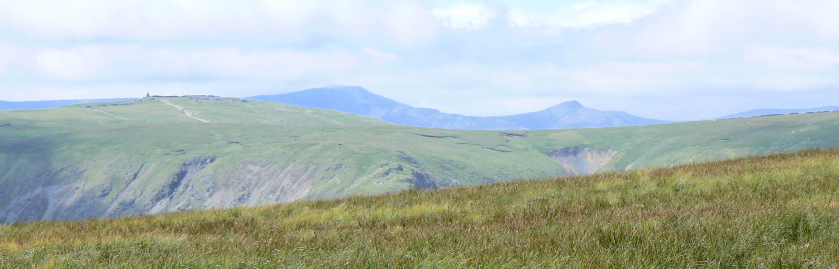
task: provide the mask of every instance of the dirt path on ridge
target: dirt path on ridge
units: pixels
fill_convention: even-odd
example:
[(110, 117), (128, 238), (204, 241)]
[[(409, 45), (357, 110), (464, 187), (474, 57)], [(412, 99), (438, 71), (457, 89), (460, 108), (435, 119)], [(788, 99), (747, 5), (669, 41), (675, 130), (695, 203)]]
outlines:
[(200, 118), (197, 117), (192, 114), (192, 111), (186, 110), (184, 107), (170, 103), (168, 100), (161, 100), (162, 102), (166, 104), (174, 107), (179, 110), (182, 110), (186, 116), (197, 120), (206, 123), (214, 123), (211, 121)]
[(128, 118), (120, 116), (115, 115), (111, 113), (104, 111), (95, 109), (80, 107), (74, 107), (77, 109), (88, 110), (96, 112), (105, 114), (119, 119), (125, 120), (129, 120)]

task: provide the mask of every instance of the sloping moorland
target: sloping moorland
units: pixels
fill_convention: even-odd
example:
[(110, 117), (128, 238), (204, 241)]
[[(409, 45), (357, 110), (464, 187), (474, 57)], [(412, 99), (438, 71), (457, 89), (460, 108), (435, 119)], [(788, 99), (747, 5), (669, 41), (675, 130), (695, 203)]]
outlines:
[(839, 150), (813, 150), (656, 169), (647, 169), (545, 180), (534, 180), (428, 191), (411, 191), (371, 197), (360, 197), (252, 208), (186, 212), (102, 220), (24, 223), (0, 226), (0, 268), (87, 268), (164, 267), (221, 268), (452, 267), (512, 268), (529, 267), (618, 268), (689, 268), (704, 267), (787, 268), (836, 268), (839, 264), (839, 169)]
[(356, 115), (267, 102), (205, 96), (147, 98), (123, 102), (76, 105), (56, 109), (0, 111), (0, 223), (41, 220), (78, 219), (164, 213), (200, 209), (249, 207), (305, 200), (315, 200), (399, 192), (411, 188), (426, 189), (465, 186), (517, 180), (635, 169), (806, 149), (839, 147), (839, 113), (819, 113), (601, 129), (518, 131), (469, 131), (407, 127)]

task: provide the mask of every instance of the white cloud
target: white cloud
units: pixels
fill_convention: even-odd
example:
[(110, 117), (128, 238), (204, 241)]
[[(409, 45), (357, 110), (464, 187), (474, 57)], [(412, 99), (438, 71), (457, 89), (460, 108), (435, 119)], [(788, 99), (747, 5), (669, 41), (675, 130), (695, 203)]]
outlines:
[[(375, 26), (383, 22), (390, 35), (401, 45), (410, 45), (425, 40), (432, 39), (437, 31), (438, 25), (435, 19), (428, 11), (429, 7), (414, 1), (387, 1), (388, 5), (383, 9), (374, 11), (377, 14), (383, 14), (381, 18), (375, 19), (371, 24)], [(371, 35), (378, 35), (374, 30)]]
[(182, 73), (187, 73), (191, 71), (230, 76), (241, 78), (290, 78), (316, 72), (331, 72), (345, 70), (359, 63), (353, 55), (343, 52), (303, 52), (290, 50), (268, 51), (244, 51), (233, 48), (219, 48), (206, 50), (160, 50), (144, 51), (135, 56), (131, 56), (131, 60), (142, 63), (149, 70), (164, 70), (175, 74)]
[(71, 80), (71, 81), (88, 79), (100, 72), (103, 67), (107, 64), (105, 53), (94, 48), (84, 48), (73, 50), (64, 50), (50, 49), (38, 52), (35, 56), (35, 62), (39, 71), (48, 79)]
[(534, 13), (530, 12), (520, 9), (514, 9), (507, 12), (507, 19), (509, 26), (516, 28), (526, 27), (538, 25), (542, 23), (541, 17)]
[(672, 94), (680, 84), (695, 82), (696, 77), (704, 74), (707, 70), (707, 64), (700, 62), (609, 62), (582, 68), (567, 70), (556, 70), (557, 75), (567, 78), (569, 82), (582, 89), (587, 89), (598, 94), (621, 95), (634, 95), (653, 92), (662, 93), (668, 92)]
[(432, 10), (432, 14), (443, 21), (443, 25), (450, 28), (457, 29), (474, 30), (485, 29), (498, 14), (492, 9), (486, 6), (478, 4), (460, 2), (448, 8), (436, 8)]
[(571, 28), (578, 28), (611, 24), (626, 24), (647, 16), (658, 10), (660, 6), (669, 2), (665, 0), (638, 2), (603, 2), (599, 3), (592, 1), (574, 4), (551, 11), (539, 11), (516, 8), (509, 10), (506, 17), (509, 26), (515, 28), (525, 28), (537, 30), (549, 34), (557, 34), (564, 29)]
[[(28, 52), (30, 60), (19, 64), (22, 69), (38, 70), (38, 74), (32, 75), (28, 78), (15, 78), (19, 81), (38, 83), (45, 81), (59, 81), (97, 83), (155, 83), (159, 82), (170, 83), (186, 82), (193, 83), (203, 83), (221, 80), (237, 80), (241, 83), (247, 81), (253, 82), (264, 81), (292, 80), (307, 76), (317, 76), (359, 68), (365, 64), (354, 54), (338, 50), (309, 52), (285, 49), (275, 50), (244, 50), (237, 48), (184, 49), (164, 48), (149, 48), (138, 46), (88, 46), (76, 48), (35, 50)], [(393, 56), (382, 53), (383, 57)]]
[(753, 47), (747, 48), (744, 56), (747, 61), (751, 61), (769, 68), (794, 71), (801, 70), (823, 71), (836, 67), (839, 63), (839, 52), (830, 48), (822, 47), (802, 47), (792, 48), (780, 46), (770, 46), (766, 47)]
[(326, 36), (338, 39), (375, 42), (390, 41), (402, 44), (410, 44), (427, 37), (434, 32), (434, 18), (429, 14), (426, 6), (416, 1), (406, 1), (375, 3), (359, 0), (332, 1), (322, 0), (290, 0), (280, 1), (264, 0), (242, 1), (202, 0), (136, 0), (114, 1), (80, 0), (10, 0), (0, 2), (0, 28), (18, 35), (56, 40), (88, 40), (92, 39), (127, 40), (234, 40), (238, 42), (269, 41), (273, 43), (299, 43)]
[(826, 47), (791, 47), (773, 45), (769, 46), (747, 46), (740, 63), (732, 61), (731, 65), (739, 67), (739, 70), (731, 70), (727, 73), (739, 74), (736, 78), (730, 79), (729, 83), (749, 86), (769, 91), (791, 92), (804, 91), (815, 88), (834, 88), (839, 87), (839, 51)]
[(836, 30), (837, 17), (823, 10), (836, 10), (839, 6), (836, 1), (809, 1), (805, 2), (776, 0), (765, 1), (749, 0), (733, 1), (711, 0), (693, 0), (679, 2), (664, 7), (654, 15), (636, 24), (610, 28), (597, 31), (586, 45), (604, 59), (658, 59), (671, 62), (700, 62), (707, 66), (704, 72), (684, 71), (682, 75), (673, 72), (651, 70), (638, 74), (638, 78), (623, 76), (621, 71), (604, 68), (592, 73), (591, 69), (578, 74), (583, 78), (589, 75), (592, 89), (596, 89), (599, 84), (630, 78), (623, 83), (614, 83), (614, 88), (629, 88), (621, 85), (644, 85), (644, 78), (655, 77), (647, 74), (667, 74), (660, 77), (665, 80), (649, 80), (668, 93), (701, 85), (713, 89), (737, 89), (727, 93), (715, 92), (720, 96), (746, 90), (769, 93), (799, 91), (805, 91), (822, 88), (839, 87), (837, 63), (838, 34)]
[(625, 28), (603, 33), (604, 45), (629, 53), (642, 53), (646, 56), (694, 56), (728, 52), (742, 49), (748, 46), (767, 44), (791, 45), (798, 44), (815, 44), (839, 41), (839, 17), (832, 11), (839, 10), (839, 2), (827, 0), (799, 1), (781, 0), (741, 0), (737, 1), (719, 0), (687, 0), (668, 5), (650, 19), (637, 28)]
[(4, 46), (4, 44), (0, 43), (0, 78), (4, 74), (9, 67), (13, 64), (13, 58), (16, 54), (12, 52), (12, 50), (10, 46)]
[(189, 49), (175, 49), (171, 48), (155, 49), (136, 46), (96, 47), (89, 46), (80, 48), (36, 50), (28, 53), (31, 60), (21, 65), (20, 69), (31, 69), (39, 72), (22, 77), (6, 77), (0, 89), (0, 100), (34, 100), (71, 99), (139, 96), (148, 92), (160, 94), (212, 94), (242, 97), (265, 93), (275, 93), (281, 89), (297, 89), (341, 82), (334, 81), (335, 75), (365, 69), (364, 64), (356, 55), (338, 50), (305, 52), (293, 50), (243, 50), (235, 48)]
[(367, 48), (363, 50), (363, 52), (377, 59), (384, 60), (395, 60), (396, 56), (392, 54), (387, 53), (383, 53), (377, 50), (371, 48)]
[(225, 79), (258, 80), (270, 80), (293, 79), (297, 77), (320, 73), (326, 73), (343, 71), (361, 64), (354, 55), (340, 51), (328, 51), (306, 52), (291, 50), (275, 50), (245, 51), (235, 48), (214, 48), (216, 49), (188, 50), (169, 49), (157, 50), (140, 50), (130, 55), (123, 55), (125, 63), (133, 63), (141, 74), (148, 76), (164, 75), (177, 77), (194, 75), (218, 77)]

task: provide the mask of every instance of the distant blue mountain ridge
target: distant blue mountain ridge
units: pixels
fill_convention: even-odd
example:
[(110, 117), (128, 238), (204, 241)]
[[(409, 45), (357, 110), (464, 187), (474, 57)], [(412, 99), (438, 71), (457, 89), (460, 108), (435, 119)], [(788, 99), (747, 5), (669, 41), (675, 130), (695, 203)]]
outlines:
[(722, 117), (720, 119), (738, 118), (745, 117), (749, 117), (771, 115), (779, 114), (802, 113), (810, 113), (817, 112), (834, 111), (839, 110), (839, 106), (825, 106), (823, 107), (812, 108), (790, 109), (759, 109), (751, 110), (743, 112)]
[[(372, 93), (361, 87), (353, 86), (330, 86), (277, 95), (264, 95), (248, 97), (250, 99), (284, 103), (308, 107), (338, 111), (371, 117), (398, 124), (413, 126), (450, 129), (499, 130), (556, 129), (632, 126), (665, 123), (668, 121), (643, 118), (617, 111), (602, 111), (584, 107), (578, 101), (568, 101), (541, 111), (507, 116), (479, 117), (445, 113), (435, 109), (413, 107)], [(111, 98), (109, 99), (85, 99), (11, 102), (0, 100), (0, 110), (46, 109), (78, 104), (125, 101), (137, 98)], [(755, 109), (718, 118), (722, 119), (796, 113), (807, 113), (839, 110), (839, 106), (825, 106), (814, 108), (786, 109)]]
[(137, 98), (113, 98), (111, 99), (88, 99), (66, 100), (33, 101), (12, 102), (4, 101), (0, 101), (0, 110), (15, 110), (36, 109), (40, 109), (55, 108), (69, 105), (78, 104), (91, 103), (110, 102), (114, 102), (132, 100)]
[(372, 93), (361, 87), (353, 86), (330, 86), (277, 95), (265, 95), (246, 97), (250, 99), (283, 103), (315, 108), (332, 110), (371, 117), (398, 124), (412, 126), (451, 129), (486, 130), (522, 130), (545, 129), (594, 128), (603, 127), (630, 126), (665, 123), (666, 121), (637, 117), (624, 112), (610, 111), (602, 111), (584, 107), (578, 101), (568, 101), (541, 111), (508, 116), (481, 117), (444, 113), (434, 109), (412, 107)]

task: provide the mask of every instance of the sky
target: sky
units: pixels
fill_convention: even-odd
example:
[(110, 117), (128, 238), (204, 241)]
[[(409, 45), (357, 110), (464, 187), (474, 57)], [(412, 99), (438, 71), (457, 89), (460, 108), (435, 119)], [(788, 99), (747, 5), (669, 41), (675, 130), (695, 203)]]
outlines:
[(506, 115), (537, 111), (572, 99), (594, 109), (624, 111), (637, 116), (667, 120), (695, 120), (713, 118), (757, 108), (804, 108), (839, 104), (839, 0), (603, 0), (543, 1), (337, 0), (248, 0), (238, 1), (192, 0), (51, 1), (35, 0), (0, 0), (0, 100), (13, 101), (140, 97), (147, 93), (163, 95), (207, 94), (236, 97), (284, 93), (331, 85), (355, 85), (405, 104), (472, 116)]

